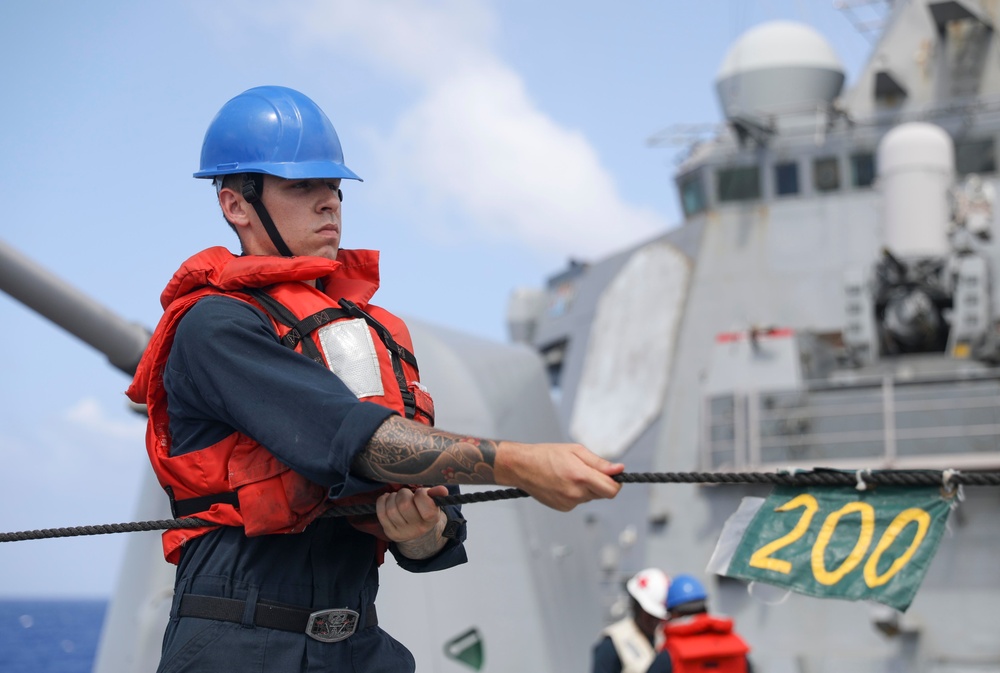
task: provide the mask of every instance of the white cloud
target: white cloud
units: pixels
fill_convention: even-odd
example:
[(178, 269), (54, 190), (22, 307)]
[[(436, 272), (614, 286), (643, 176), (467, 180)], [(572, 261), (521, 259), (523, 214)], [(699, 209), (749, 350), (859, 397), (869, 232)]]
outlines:
[(140, 417), (120, 419), (109, 416), (96, 397), (84, 397), (66, 411), (64, 418), (72, 424), (100, 438), (119, 440), (129, 440), (142, 444), (144, 437), (146, 422)]
[(452, 239), (474, 239), (519, 244), (535, 252), (597, 257), (649, 238), (669, 224), (652, 211), (623, 202), (614, 180), (585, 136), (560, 125), (535, 104), (520, 75), (501, 61), (494, 48), (499, 23), (491, 4), (469, 0), (377, 0), (363, 3), (315, 2), (303, 13), (261, 9), (255, 20), (275, 22), (279, 30), (294, 29), (302, 42), (331, 51), (333, 55), (366, 61), (417, 88), (417, 104), (400, 111), (392, 130), (373, 133), (372, 146), (385, 191), (397, 195), (394, 202), (424, 214), (412, 225), (426, 228), (425, 234), (441, 236), (433, 222), (449, 221), (454, 224), (442, 233)]
[(620, 199), (614, 180), (583, 135), (560, 126), (532, 103), (519, 76), (501, 65), (457, 73), (452, 79), (436, 84), (416, 107), (405, 112), (382, 147), (384, 165), (391, 167), (396, 190), (412, 189), (412, 198), (451, 204), (461, 209), (483, 237), (496, 240), (517, 240), (532, 250), (591, 257), (649, 237), (667, 225), (655, 214), (631, 206)]
[(490, 48), (499, 29), (496, 16), (489, 4), (472, 0), (374, 0), (333, 4), (322, 0), (317, 0), (314, 5), (315, 14), (297, 24), (302, 36), (317, 43), (331, 45), (335, 43), (345, 46), (349, 52), (360, 51), (359, 55), (395, 74), (429, 85), (462, 67), (476, 69), (482, 63), (494, 60)]

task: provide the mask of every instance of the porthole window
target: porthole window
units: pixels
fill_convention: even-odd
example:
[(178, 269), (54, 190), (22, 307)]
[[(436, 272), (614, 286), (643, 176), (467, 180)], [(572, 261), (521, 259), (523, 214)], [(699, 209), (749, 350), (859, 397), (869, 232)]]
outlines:
[(875, 167), (873, 154), (869, 153), (858, 154), (852, 155), (850, 160), (851, 172), (851, 183), (853, 187), (869, 187), (874, 183), (875, 175)]
[(707, 209), (707, 205), (702, 182), (699, 176), (696, 174), (681, 178), (678, 182), (681, 204), (685, 215), (690, 217)]
[(992, 138), (973, 140), (955, 141), (955, 151), (956, 171), (958, 175), (962, 176), (972, 173), (982, 174), (996, 172), (996, 166), (994, 142)]
[(775, 193), (779, 196), (785, 196), (799, 193), (799, 188), (798, 165), (793, 162), (789, 163), (783, 163), (775, 165), (774, 171), (775, 179)]
[(813, 164), (813, 174), (814, 188), (819, 192), (829, 192), (837, 190), (840, 186), (839, 165), (836, 157), (817, 158)]
[(761, 194), (759, 170), (757, 166), (722, 168), (717, 173), (718, 198), (719, 202), (727, 202), (759, 199)]

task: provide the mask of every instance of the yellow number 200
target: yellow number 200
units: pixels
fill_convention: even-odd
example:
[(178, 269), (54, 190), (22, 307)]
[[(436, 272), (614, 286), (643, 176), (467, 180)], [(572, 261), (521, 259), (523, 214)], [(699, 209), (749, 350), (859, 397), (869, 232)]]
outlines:
[[(835, 584), (860, 564), (870, 547), (874, 532), (875, 512), (870, 504), (862, 502), (851, 502), (828, 515), (824, 520), (811, 552), (811, 570), (817, 582), (827, 586)], [(880, 538), (874, 551), (865, 564), (863, 573), (866, 584), (871, 588), (886, 584), (910, 560), (925, 537), (931, 522), (931, 516), (920, 508), (908, 508), (895, 517)], [(750, 566), (786, 574), (792, 571), (792, 562), (772, 557), (774, 553), (798, 540), (806, 533), (819, 506), (815, 497), (809, 494), (801, 494), (776, 508), (776, 513), (802, 508), (803, 512), (793, 529), (785, 535), (768, 543), (754, 552), (749, 561)], [(826, 549), (842, 517), (856, 512), (861, 515), (861, 524), (858, 540), (847, 558), (835, 570), (827, 570), (824, 560)], [(910, 523), (917, 524), (917, 531), (905, 552), (895, 560), (884, 573), (878, 574), (878, 563), (882, 555)]]

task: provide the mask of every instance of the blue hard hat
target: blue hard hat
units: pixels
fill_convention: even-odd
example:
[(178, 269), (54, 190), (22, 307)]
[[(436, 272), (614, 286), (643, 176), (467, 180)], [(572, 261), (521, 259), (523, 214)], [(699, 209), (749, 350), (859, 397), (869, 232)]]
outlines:
[(286, 179), (317, 178), (362, 179), (344, 165), (342, 148), (334, 126), (315, 102), (296, 90), (279, 86), (262, 86), (247, 90), (228, 101), (211, 122), (203, 141), (199, 171), (193, 174), (197, 178), (213, 178), (217, 176), (241, 173), (263, 173)]
[(666, 599), (666, 606), (669, 611), (680, 605), (686, 603), (699, 600), (705, 600), (707, 597), (706, 591), (700, 581), (693, 576), (688, 574), (682, 574), (673, 578), (668, 589)]

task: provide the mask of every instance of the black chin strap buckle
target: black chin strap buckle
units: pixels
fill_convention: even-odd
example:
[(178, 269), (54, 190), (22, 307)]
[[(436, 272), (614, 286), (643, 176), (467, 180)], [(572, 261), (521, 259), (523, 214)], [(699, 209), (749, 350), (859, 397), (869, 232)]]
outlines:
[(246, 173), (240, 190), (244, 199), (252, 205), (275, 248), (280, 255), (292, 258), (293, 254), (285, 243), (261, 200), (263, 189), (264, 178), (262, 174)]
[(263, 188), (263, 176), (259, 174), (246, 173), (241, 187), (241, 192), (244, 199), (251, 204), (259, 202)]

